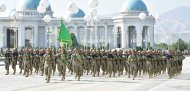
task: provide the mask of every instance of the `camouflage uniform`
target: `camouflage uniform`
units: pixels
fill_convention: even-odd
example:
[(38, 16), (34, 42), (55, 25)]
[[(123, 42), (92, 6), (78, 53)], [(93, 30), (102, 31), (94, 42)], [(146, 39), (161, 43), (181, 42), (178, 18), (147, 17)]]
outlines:
[[(133, 81), (137, 75), (138, 72), (136, 71), (138, 71), (137, 66), (137, 58), (134, 50), (132, 51), (131, 52), (131, 53), (128, 58), (129, 63), (130, 67), (130, 73), (128, 75), (131, 75), (132, 73), (133, 77)], [(131, 76), (129, 76), (129, 77), (130, 77)]]
[(92, 66), (91, 65), (91, 59), (90, 52), (88, 51), (86, 51), (84, 55), (85, 59), (84, 60), (84, 64), (85, 70), (88, 72), (86, 74), (88, 75), (90, 71)]
[(98, 56), (95, 52), (95, 50), (94, 50), (91, 55), (92, 59), (91, 58), (92, 64), (92, 66), (91, 71), (94, 78), (96, 74), (96, 73), (98, 70)]
[(45, 54), (43, 49), (41, 49), (39, 53), (40, 60), (38, 61), (40, 61), (39, 65), (39, 69), (40, 69), (42, 73), (41, 76), (43, 76), (44, 72), (44, 63), (45, 65), (44, 54)]
[(32, 68), (33, 70), (32, 65), (32, 58), (31, 54), (30, 54), (28, 49), (26, 49), (24, 55), (23, 54), (24, 62), (24, 75), (27, 75), (24, 77), (28, 77), (29, 75), (29, 71), (31, 75), (32, 73)]
[(4, 64), (5, 62), (5, 67), (6, 71), (7, 71), (5, 75), (8, 75), (9, 73), (9, 67), (11, 63), (10, 64), (11, 60), (11, 53), (9, 49), (7, 49), (4, 54), (5, 55), (5, 59)]
[(45, 68), (46, 80), (47, 80), (46, 83), (49, 83), (50, 81), (50, 79), (52, 74), (53, 66), (53, 62), (54, 64), (52, 57), (50, 50), (51, 49), (47, 49), (45, 56), (44, 54), (45, 61), (44, 70)]
[(57, 64), (59, 65), (57, 65), (62, 76), (62, 79), (60, 80), (64, 80), (65, 79), (66, 69), (67, 62), (66, 55), (66, 50), (62, 49), (61, 48), (61, 53), (58, 54)]
[(19, 74), (21, 74), (23, 69), (24, 69), (24, 64), (23, 60), (24, 62), (23, 58), (24, 52), (23, 54), (23, 50), (22, 48), (19, 52), (18, 59), (20, 72)]
[(111, 51), (108, 52), (107, 65), (107, 71), (109, 75), (109, 77), (111, 77), (113, 69), (113, 62), (112, 61), (114, 60), (114, 56), (112, 55)]
[(107, 70), (107, 53), (106, 55), (105, 51), (101, 51), (103, 52), (99, 55), (101, 55), (101, 63), (102, 75), (104, 76)]
[(12, 62), (11, 60), (12, 64), (12, 69), (14, 70), (13, 74), (17, 73), (16, 72), (16, 67), (18, 58), (18, 54), (17, 49), (14, 49), (12, 53)]
[(76, 75), (75, 76), (76, 79), (78, 76), (78, 80), (79, 82), (81, 75), (82, 77), (82, 61), (81, 57), (80, 52), (77, 48), (75, 51), (76, 52), (71, 55), (71, 59), (73, 62), (73, 68)]

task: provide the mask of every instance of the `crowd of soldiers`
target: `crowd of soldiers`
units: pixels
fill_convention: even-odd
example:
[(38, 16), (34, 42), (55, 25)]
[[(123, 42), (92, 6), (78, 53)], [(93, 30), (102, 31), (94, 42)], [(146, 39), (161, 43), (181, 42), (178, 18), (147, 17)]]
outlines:
[(148, 75), (149, 79), (159, 75), (167, 73), (170, 79), (175, 76), (180, 74), (182, 70), (182, 60), (185, 59), (181, 52), (177, 51), (168, 51), (154, 50), (142, 51), (130, 50), (126, 51), (118, 50), (84, 50), (78, 49), (70, 50), (66, 50), (63, 48), (61, 48), (57, 50), (49, 48), (45, 49), (36, 49), (24, 48), (20, 50), (15, 49), (11, 51), (8, 48), (4, 53), (5, 59), (5, 63), (6, 75), (10, 74), (9, 73), (9, 67), (11, 64), (14, 71), (13, 74), (17, 73), (16, 72), (16, 67), (17, 63), (18, 63), (20, 71), (19, 73), (24, 75), (26, 77), (30, 76), (32, 73), (41, 74), (42, 77), (45, 73), (47, 83), (51, 82), (50, 81), (51, 76), (55, 74), (56, 70), (58, 71), (60, 76), (61, 76), (61, 80), (64, 80), (66, 74), (68, 71), (71, 75), (75, 74), (75, 79), (80, 80), (80, 77), (85, 75), (84, 74), (88, 75), (92, 75), (93, 77), (102, 75), (103, 76), (115, 77), (116, 76), (127, 75), (129, 79), (131, 76), (133, 80), (139, 75)]

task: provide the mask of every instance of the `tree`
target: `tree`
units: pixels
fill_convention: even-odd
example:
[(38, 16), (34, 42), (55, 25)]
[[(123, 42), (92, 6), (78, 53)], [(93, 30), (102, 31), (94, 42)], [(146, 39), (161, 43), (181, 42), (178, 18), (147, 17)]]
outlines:
[(156, 46), (158, 49), (167, 50), (168, 49), (168, 45), (165, 43), (159, 43), (161, 44), (157, 44)]
[(172, 50), (178, 50), (183, 51), (187, 49), (188, 48), (188, 44), (183, 41), (182, 39), (178, 39), (177, 42), (172, 44), (171, 46)]

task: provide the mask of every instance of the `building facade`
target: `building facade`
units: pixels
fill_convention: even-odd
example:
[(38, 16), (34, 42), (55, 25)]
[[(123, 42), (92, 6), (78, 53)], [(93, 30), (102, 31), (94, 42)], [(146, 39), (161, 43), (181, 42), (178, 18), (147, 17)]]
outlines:
[[(71, 22), (67, 22), (65, 23), (68, 29), (71, 33), (74, 33), (80, 45), (88, 46), (88, 47), (93, 45), (98, 48), (102, 46), (107, 47), (111, 49), (115, 48), (119, 48), (126, 49), (139, 47), (146, 48), (150, 44), (151, 47), (154, 47), (154, 28), (155, 18), (149, 14), (148, 10), (146, 6), (143, 1), (139, 0), (127, 0), (122, 7), (120, 14), (118, 16), (108, 17), (104, 16), (97, 22), (95, 26), (88, 26), (86, 21), (84, 19), (85, 14), (80, 8), (78, 13), (71, 15)], [(43, 20), (43, 16), (48, 15), (52, 16), (53, 12), (50, 5), (44, 14), (39, 14), (37, 11), (37, 7), (39, 4), (40, 0), (20, 0), (19, 4), (16, 7), (7, 17), (0, 17), (0, 47), (4, 48), (11, 47), (9, 48), (17, 47), (19, 48), (24, 47), (43, 47), (41, 48), (52, 46), (59, 47), (59, 44), (57, 40), (57, 37), (60, 25), (60, 20), (62, 19), (53, 16), (51, 22), (47, 23)], [(146, 13), (146, 19), (142, 20), (138, 17), (140, 13)]]

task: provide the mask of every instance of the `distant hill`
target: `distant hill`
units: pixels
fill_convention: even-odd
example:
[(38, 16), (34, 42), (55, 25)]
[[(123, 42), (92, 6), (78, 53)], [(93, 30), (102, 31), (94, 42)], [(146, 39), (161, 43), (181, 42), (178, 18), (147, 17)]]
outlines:
[(190, 6), (181, 6), (183, 7), (179, 7), (172, 10), (164, 13), (160, 15), (160, 17), (159, 21), (156, 22), (155, 27), (155, 33), (165, 32), (169, 33), (169, 32), (173, 33), (177, 33), (190, 32)]

